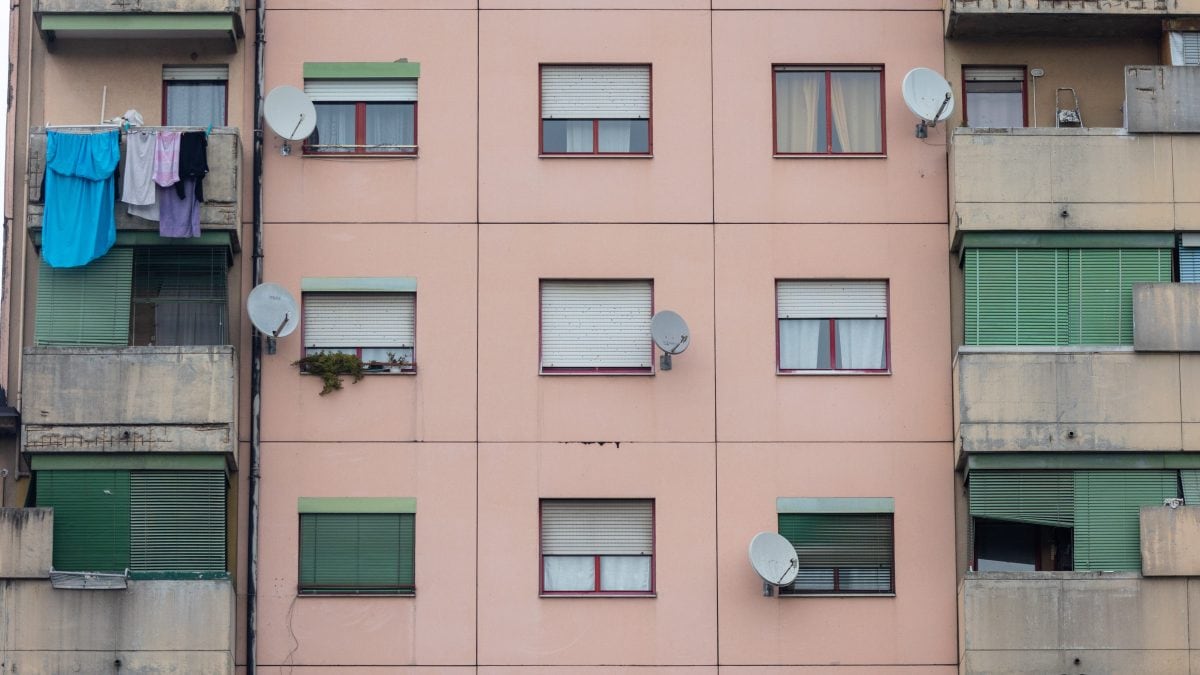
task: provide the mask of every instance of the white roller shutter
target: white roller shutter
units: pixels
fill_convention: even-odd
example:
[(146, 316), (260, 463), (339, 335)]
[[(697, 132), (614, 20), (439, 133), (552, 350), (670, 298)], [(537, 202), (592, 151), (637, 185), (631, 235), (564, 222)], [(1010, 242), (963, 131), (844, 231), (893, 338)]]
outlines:
[(414, 347), (415, 293), (367, 293), (307, 294), (303, 296), (304, 339), (306, 348)]
[(1023, 82), (1025, 78), (1025, 72), (1023, 68), (986, 68), (970, 67), (964, 69), (965, 80), (971, 82)]
[(543, 66), (541, 72), (541, 102), (543, 119), (650, 119), (650, 66), (636, 66)]
[(651, 283), (646, 281), (543, 281), (541, 291), (541, 351), (543, 368), (650, 368), (652, 359), (650, 328), (652, 305)]
[(1200, 32), (1169, 32), (1168, 36), (1171, 56), (1171, 66), (1195, 66), (1200, 65)]
[(228, 79), (228, 65), (208, 65), (206, 66), (163, 66), (163, 81), (224, 81)]
[(832, 318), (887, 318), (887, 284), (883, 281), (780, 281), (777, 286), (777, 310), (779, 319)]
[(651, 555), (653, 551), (653, 500), (614, 500), (546, 500), (541, 503), (541, 545), (543, 555)]
[(392, 80), (306, 80), (304, 89), (311, 99), (318, 102), (331, 101), (349, 101), (406, 102), (417, 101), (417, 79), (394, 79)]

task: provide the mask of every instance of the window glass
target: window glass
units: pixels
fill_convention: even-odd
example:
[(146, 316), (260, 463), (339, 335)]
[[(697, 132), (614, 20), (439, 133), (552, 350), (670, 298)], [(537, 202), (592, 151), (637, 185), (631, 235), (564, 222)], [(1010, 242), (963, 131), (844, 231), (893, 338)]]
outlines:
[(878, 154), (883, 152), (882, 87), (881, 71), (875, 68), (854, 69), (850, 68), (824, 69), (817, 67), (777, 66), (774, 73), (775, 99), (775, 136), (776, 152), (784, 154)]
[(965, 67), (964, 71), (965, 101), (964, 108), (968, 126), (976, 128), (1015, 128), (1024, 126), (1025, 106), (1024, 84), (1025, 80), (1025, 69), (1020, 67), (999, 68)]
[(228, 345), (226, 268), (227, 252), (219, 247), (146, 247), (135, 249), (133, 265), (133, 321), (132, 344), (168, 346), (185, 345)]
[(356, 135), (355, 121), (356, 117), (356, 103), (335, 103), (317, 102), (314, 104), (317, 115), (317, 119), (315, 131), (308, 141), (312, 152), (325, 153), (353, 152)]
[(878, 153), (882, 151), (880, 84), (880, 74), (876, 72), (832, 72), (830, 76), (829, 108), (832, 121), (830, 145), (833, 153)]
[(591, 153), (593, 141), (593, 122), (589, 120), (544, 120), (543, 125), (543, 151), (549, 153)]
[(166, 83), (166, 102), (165, 125), (170, 126), (224, 126), (226, 122), (226, 96), (227, 86), (225, 81), (171, 81)]
[(396, 146), (413, 145), (415, 141), (414, 134), (414, 105), (409, 103), (367, 103), (365, 107), (366, 115), (366, 145), (371, 146), (385, 146), (368, 148), (368, 152), (392, 152), (396, 150)]
[(776, 72), (776, 113), (777, 151), (783, 153), (818, 153), (826, 151), (826, 76), (824, 72), (791, 72)]

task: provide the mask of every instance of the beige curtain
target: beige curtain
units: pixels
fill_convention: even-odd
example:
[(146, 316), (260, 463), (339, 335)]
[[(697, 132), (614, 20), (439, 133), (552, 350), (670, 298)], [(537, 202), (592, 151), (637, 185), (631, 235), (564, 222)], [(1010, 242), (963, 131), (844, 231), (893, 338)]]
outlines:
[(778, 72), (776, 76), (776, 102), (777, 150), (782, 153), (803, 153), (824, 152), (824, 72)]
[(882, 151), (881, 133), (880, 74), (876, 72), (835, 72), (831, 74), (830, 101), (835, 138), (835, 151), (845, 153), (877, 153)]

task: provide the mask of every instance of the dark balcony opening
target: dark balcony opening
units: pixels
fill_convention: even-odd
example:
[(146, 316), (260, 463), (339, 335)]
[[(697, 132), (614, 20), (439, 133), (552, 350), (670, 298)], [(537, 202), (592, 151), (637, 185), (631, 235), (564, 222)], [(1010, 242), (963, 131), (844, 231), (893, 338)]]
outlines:
[(974, 522), (974, 533), (975, 569), (981, 572), (1062, 571), (1071, 571), (1073, 558), (1072, 547), (1073, 533), (1071, 528), (1057, 527), (977, 518)]

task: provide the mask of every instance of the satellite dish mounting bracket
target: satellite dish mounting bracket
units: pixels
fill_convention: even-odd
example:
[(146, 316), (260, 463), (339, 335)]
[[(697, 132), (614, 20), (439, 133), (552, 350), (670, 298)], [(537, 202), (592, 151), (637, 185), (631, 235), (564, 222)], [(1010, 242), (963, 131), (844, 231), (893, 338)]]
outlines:
[(950, 103), (952, 99), (952, 94), (947, 92), (940, 107), (934, 117), (933, 121), (921, 120), (916, 127), (916, 138), (924, 139), (928, 137), (927, 128), (936, 127), (937, 121)]

